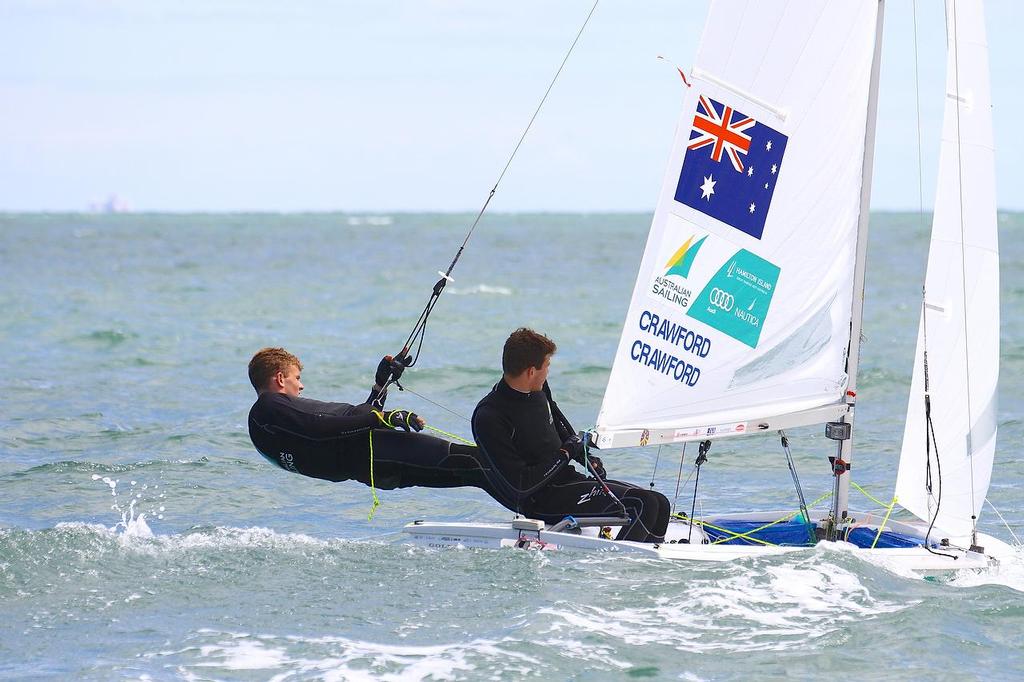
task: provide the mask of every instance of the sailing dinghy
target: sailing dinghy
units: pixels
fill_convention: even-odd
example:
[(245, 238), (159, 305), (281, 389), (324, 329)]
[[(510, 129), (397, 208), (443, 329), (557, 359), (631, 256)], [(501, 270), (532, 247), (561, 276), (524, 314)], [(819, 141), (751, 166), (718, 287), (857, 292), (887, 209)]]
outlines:
[[(858, 513), (849, 508), (849, 490), (855, 470), (853, 430), (861, 336), (868, 219), (884, 3), (713, 1), (688, 83), (668, 166), (592, 441), (599, 449), (699, 443), (701, 457), (718, 438), (780, 438), (801, 500), (799, 514), (764, 512), (674, 519), (666, 543), (655, 545), (607, 540), (597, 531), (616, 519), (580, 523), (572, 518), (552, 526), (525, 517), (502, 523), (411, 523), (405, 529), (415, 543), (434, 546), (612, 549), (674, 559), (724, 561), (796, 551), (823, 542), (838, 543), (864, 557), (926, 574), (985, 567), (1014, 550), (1002, 541), (977, 531), (977, 520), (989, 486), (996, 442), (995, 408), (999, 347), (999, 292), (994, 170), (986, 43), (981, 0), (947, 1), (947, 91), (936, 203), (911, 392), (896, 488), (898, 503), (917, 519), (896, 522), (886, 513)], [(822, 424), (835, 447), (831, 502), (818, 512), (806, 508), (784, 430)]]

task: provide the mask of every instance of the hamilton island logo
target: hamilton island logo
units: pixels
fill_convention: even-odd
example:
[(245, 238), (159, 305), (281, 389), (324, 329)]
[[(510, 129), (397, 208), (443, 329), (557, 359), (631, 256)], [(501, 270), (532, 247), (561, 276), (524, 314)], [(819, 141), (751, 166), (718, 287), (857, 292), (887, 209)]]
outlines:
[(685, 284), (698, 252), (706, 239), (706, 235), (695, 241), (697, 235), (691, 235), (672, 255), (664, 265), (665, 270), (663, 274), (654, 278), (651, 289), (651, 293), (682, 308), (688, 308), (692, 299), (693, 291)]
[(743, 249), (734, 254), (714, 275), (695, 299), (693, 305), (687, 314), (751, 347), (756, 348), (769, 310), (781, 269), (776, 265), (747, 250)]

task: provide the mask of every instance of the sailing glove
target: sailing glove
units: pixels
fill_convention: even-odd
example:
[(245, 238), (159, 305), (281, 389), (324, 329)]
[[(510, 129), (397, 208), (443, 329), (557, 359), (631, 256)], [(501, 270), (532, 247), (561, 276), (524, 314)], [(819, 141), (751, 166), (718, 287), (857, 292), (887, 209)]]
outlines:
[(584, 465), (584, 455), (583, 444), (581, 440), (578, 436), (574, 435), (566, 439), (561, 446), (561, 450), (570, 461), (575, 461)]
[(396, 410), (385, 413), (385, 422), (394, 429), (402, 429), (407, 432), (412, 431), (418, 432), (422, 430), (425, 422), (419, 416), (412, 412), (405, 410)]
[(585, 450), (583, 442), (577, 435), (573, 435), (563, 442), (561, 450), (569, 460), (578, 462), (586, 467), (588, 459), (591, 466), (600, 478), (605, 478), (606, 474), (602, 461), (598, 457), (585, 455)]
[(400, 378), (405, 368), (403, 363), (394, 359), (392, 355), (386, 355), (380, 361), (375, 373), (375, 384), (379, 387), (384, 387), (392, 377), (396, 380)]

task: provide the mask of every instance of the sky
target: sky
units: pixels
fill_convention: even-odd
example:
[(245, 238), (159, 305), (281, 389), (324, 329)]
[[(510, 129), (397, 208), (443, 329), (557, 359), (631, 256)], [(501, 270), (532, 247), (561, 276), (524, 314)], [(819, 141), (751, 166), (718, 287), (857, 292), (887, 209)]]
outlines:
[[(472, 211), (481, 207), (591, 6), (593, 0), (406, 0), (273, 2), (268, 0), (0, 0), (0, 211), (83, 211), (113, 196), (138, 211)], [(683, 96), (681, 80), (661, 54), (687, 71), (697, 50), (707, 0), (602, 0), (490, 206), (497, 211), (653, 211)], [(942, 2), (917, 1), (919, 73), (915, 86), (914, 4), (909, 0), (887, 1), (872, 205), (874, 210), (918, 210), (921, 186), (926, 210), (933, 199), (944, 93), (945, 45)], [(1024, 10), (1016, 0), (990, 0), (985, 7), (990, 52), (999, 207), (1024, 211), (1024, 137), (1016, 125), (1015, 112), (1022, 110), (1020, 31)], [(918, 127), (916, 93), (920, 93), (921, 123)]]

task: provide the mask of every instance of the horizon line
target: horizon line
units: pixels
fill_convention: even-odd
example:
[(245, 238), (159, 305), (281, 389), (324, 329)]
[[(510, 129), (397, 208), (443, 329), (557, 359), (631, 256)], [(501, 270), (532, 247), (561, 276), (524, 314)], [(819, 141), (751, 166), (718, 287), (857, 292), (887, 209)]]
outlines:
[[(12, 210), (0, 208), (0, 216), (93, 216), (97, 217), (116, 216), (176, 215), (180, 216), (199, 215), (347, 215), (354, 216), (435, 215), (475, 215), (478, 209), (304, 209), (275, 210), (270, 209), (158, 209), (109, 211), (95, 210), (46, 209)], [(619, 209), (597, 210), (556, 209), (493, 210), (484, 215), (624, 215), (653, 214), (653, 209)], [(870, 208), (869, 214), (891, 213), (896, 214), (933, 214), (932, 210), (922, 211), (918, 209), (894, 208)], [(1024, 213), (1024, 208), (996, 208), (997, 214)]]

